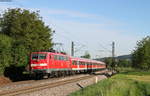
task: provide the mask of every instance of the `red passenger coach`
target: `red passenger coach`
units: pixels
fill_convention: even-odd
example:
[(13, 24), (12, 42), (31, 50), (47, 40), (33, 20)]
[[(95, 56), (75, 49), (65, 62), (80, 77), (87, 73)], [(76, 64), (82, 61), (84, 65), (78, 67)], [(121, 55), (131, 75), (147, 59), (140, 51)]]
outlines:
[(95, 71), (102, 70), (106, 68), (106, 64), (104, 62), (93, 60), (81, 58), (71, 58), (72, 64), (72, 70), (75, 71), (86, 72), (90, 73)]
[(105, 63), (103, 62), (98, 61), (94, 60), (79, 58), (77, 58), (71, 57), (65, 54), (49, 52), (32, 52), (30, 59), (30, 66), (31, 72), (35, 74), (37, 76), (41, 76), (39, 75), (40, 73), (43, 77), (43, 75), (52, 76), (57, 76), (69, 74), (78, 73), (87, 73), (87, 72), (89, 73), (99, 70), (105, 69), (106, 67)]

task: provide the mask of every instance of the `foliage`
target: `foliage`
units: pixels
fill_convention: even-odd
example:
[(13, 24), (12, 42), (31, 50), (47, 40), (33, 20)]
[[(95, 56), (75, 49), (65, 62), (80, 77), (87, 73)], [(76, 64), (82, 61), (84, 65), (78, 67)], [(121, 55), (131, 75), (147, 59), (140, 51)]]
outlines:
[(104, 60), (105, 64), (106, 62), (107, 68), (110, 68), (112, 64), (112, 58), (110, 57), (106, 58)]
[[(131, 67), (132, 63), (130, 59), (121, 59), (115, 58), (114, 63), (116, 67)], [(108, 58), (104, 58), (104, 62), (107, 64), (107, 68), (111, 68), (112, 66), (112, 58), (110, 57), (106, 57)]]
[[(29, 56), (31, 52), (36, 51), (48, 50), (48, 49), (52, 48), (53, 43), (52, 42), (52, 30), (47, 26), (46, 26), (42, 20), (42, 18), (40, 17), (38, 12), (30, 12), (29, 10), (17, 8), (15, 9), (10, 9), (6, 10), (2, 16), (0, 24), (0, 29), (1, 27), (0, 33), (1, 37), (3, 36), (6, 38), (0, 38), (1, 39), (0, 44), (1, 49), (0, 50), (1, 53), (0, 56), (4, 58), (0, 58), (1, 59), (3, 60), (3, 64), (6, 65), (10, 65), (12, 64), (16, 66), (26, 66), (28, 63)], [(4, 45), (5, 49), (1, 47), (3, 47)], [(7, 57), (9, 58), (5, 58), (5, 56)], [(11, 40), (9, 39), (10, 37), (11, 39)], [(2, 62), (1, 60), (0, 62)], [(12, 41), (14, 42), (11, 42)]]
[(117, 67), (117, 71), (121, 74), (122, 73), (128, 74), (127, 73), (135, 72), (139, 71), (140, 73), (141, 70), (133, 68), (134, 67)]
[(90, 59), (91, 57), (91, 56), (88, 52), (84, 52), (86, 53), (82, 56), (81, 57), (81, 58), (85, 58)]
[[(150, 76), (148, 75), (145, 76), (143, 75), (148, 73), (144, 72), (142, 76), (136, 75), (136, 74), (132, 75), (124, 74), (118, 74), (112, 77), (113, 78), (106, 79), (101, 81), (96, 84), (89, 86), (83, 89), (83, 90), (84, 91), (80, 90), (71, 94), (69, 95), (72, 96), (149, 96), (150, 94), (150, 79), (148, 82), (146, 78), (150, 78)], [(138, 75), (139, 74), (142, 72), (137, 72)]]
[(27, 50), (31, 52), (34, 51), (49, 49), (52, 45), (51, 41), (52, 39), (51, 37), (52, 33), (51, 29), (44, 25), (44, 23), (41, 19), (41, 18), (38, 13), (34, 12), (29, 12), (28, 10), (22, 9), (9, 9), (3, 14), (2, 23), (2, 33), (11, 37), (16, 40), (17, 44), (20, 45), (20, 44), (24, 45)]
[(9, 66), (10, 63), (11, 65), (12, 59), (11, 54), (12, 42), (12, 38), (9, 37), (2, 34), (0, 34), (0, 70), (4, 70), (5, 67)]
[(147, 36), (147, 37), (138, 42), (137, 45), (136, 49), (133, 51), (132, 56), (132, 62), (133, 64), (132, 65), (133, 67), (142, 69), (147, 70), (150, 68), (150, 36)]
[(125, 59), (119, 59), (117, 62), (117, 66), (120, 67), (131, 67), (131, 60)]
[[(123, 68), (124, 67), (120, 68), (122, 67), (116, 69), (119, 71), (119, 74), (130, 75), (143, 76), (150, 75), (150, 70), (144, 71), (139, 69), (131, 68), (132, 67), (126, 68), (125, 67)], [(150, 80), (150, 79), (149, 78), (149, 80)]]

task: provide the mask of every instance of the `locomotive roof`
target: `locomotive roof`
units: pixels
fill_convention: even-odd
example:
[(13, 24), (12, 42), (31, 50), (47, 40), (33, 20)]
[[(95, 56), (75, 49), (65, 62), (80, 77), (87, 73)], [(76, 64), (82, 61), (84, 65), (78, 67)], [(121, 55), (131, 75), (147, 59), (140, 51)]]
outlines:
[(47, 53), (55, 55), (64, 55), (69, 56), (66, 54), (60, 53), (48, 52), (32, 52), (32, 54), (36, 53), (34, 54), (39, 53), (39, 54), (42, 53), (47, 54)]

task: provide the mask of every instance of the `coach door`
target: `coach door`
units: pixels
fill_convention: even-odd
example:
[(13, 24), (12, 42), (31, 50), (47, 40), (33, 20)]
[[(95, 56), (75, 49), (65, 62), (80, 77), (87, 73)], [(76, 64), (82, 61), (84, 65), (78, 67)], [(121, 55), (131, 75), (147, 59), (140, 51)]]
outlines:
[(90, 62), (88, 62), (87, 68), (89, 73), (91, 73), (92, 69), (92, 63)]
[(87, 66), (87, 70), (91, 69), (90, 68), (90, 63), (88, 61)]
[(81, 62), (77, 61), (77, 68), (79, 71), (80, 67), (80, 63)]
[(66, 62), (67, 68), (71, 69), (71, 65), (72, 65), (70, 60), (68, 56), (65, 57), (66, 59), (65, 58)]

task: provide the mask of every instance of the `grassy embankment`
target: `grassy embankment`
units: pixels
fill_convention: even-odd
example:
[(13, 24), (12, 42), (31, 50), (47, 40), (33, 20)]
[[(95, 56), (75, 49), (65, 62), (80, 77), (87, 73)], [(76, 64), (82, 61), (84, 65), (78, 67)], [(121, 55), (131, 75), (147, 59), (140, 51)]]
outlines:
[(84, 91), (80, 90), (74, 93), (70, 94), (70, 96), (150, 96), (150, 71), (142, 71), (131, 69), (119, 69), (122, 71), (119, 74), (115, 75), (108, 79), (101, 81), (96, 84), (89, 86), (83, 89), (83, 90)]

